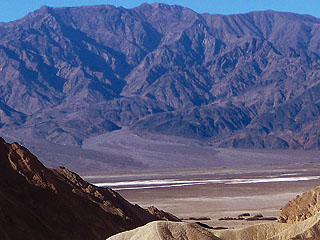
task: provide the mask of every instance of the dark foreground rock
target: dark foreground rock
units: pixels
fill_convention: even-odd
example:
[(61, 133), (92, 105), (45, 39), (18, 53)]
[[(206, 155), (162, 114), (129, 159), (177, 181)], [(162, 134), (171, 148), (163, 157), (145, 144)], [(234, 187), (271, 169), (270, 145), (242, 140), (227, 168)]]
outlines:
[(160, 218), (152, 215), (137, 205), (132, 205), (124, 199), (117, 193), (108, 188), (102, 188), (96, 187), (82, 180), (80, 176), (64, 168), (56, 169), (48, 169), (41, 164), (36, 157), (25, 148), (16, 143), (10, 144), (6, 143), (3, 139), (0, 139), (0, 239), (16, 240), (23, 239), (104, 239), (109, 236), (125, 230), (133, 229), (146, 223)]

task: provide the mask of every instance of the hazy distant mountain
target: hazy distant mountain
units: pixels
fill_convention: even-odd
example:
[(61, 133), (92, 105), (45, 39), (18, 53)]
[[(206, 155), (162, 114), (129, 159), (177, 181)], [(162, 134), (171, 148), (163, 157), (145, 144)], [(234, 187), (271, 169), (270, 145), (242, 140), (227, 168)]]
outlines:
[(187, 8), (162, 4), (144, 4), (134, 9), (128, 9), (104, 6), (62, 8), (43, 7), (18, 21), (0, 24), (0, 115), (3, 134), (46, 139), (53, 142), (79, 146), (84, 138), (127, 126), (139, 134), (150, 132), (209, 140), (213, 146), (255, 148), (320, 148), (320, 19), (305, 15), (268, 11), (226, 16), (220, 15), (198, 14)]

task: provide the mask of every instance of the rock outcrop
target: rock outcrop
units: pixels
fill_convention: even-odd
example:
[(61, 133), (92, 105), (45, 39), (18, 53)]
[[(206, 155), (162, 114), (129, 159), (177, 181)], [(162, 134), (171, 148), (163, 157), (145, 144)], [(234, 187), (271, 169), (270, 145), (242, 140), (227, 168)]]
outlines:
[(132, 205), (124, 199), (117, 193), (108, 188), (102, 188), (96, 187), (86, 182), (78, 175), (62, 167), (59, 169), (48, 169), (41, 164), (36, 157), (25, 148), (16, 143), (8, 144), (1, 137), (0, 142), (0, 239), (8, 239), (12, 240), (19, 239), (103, 239), (119, 232), (135, 228), (153, 220), (159, 219), (137, 205)]
[(307, 219), (315, 215), (320, 214), (320, 186), (316, 188), (306, 192), (301, 195), (299, 195), (294, 199), (287, 203), (282, 209), (281, 214), (279, 220), (280, 222), (291, 223), (302, 221)]
[(146, 209), (149, 213), (158, 218), (161, 219), (170, 221), (181, 222), (181, 220), (177, 217), (170, 213), (162, 210), (160, 210), (153, 206), (151, 206)]

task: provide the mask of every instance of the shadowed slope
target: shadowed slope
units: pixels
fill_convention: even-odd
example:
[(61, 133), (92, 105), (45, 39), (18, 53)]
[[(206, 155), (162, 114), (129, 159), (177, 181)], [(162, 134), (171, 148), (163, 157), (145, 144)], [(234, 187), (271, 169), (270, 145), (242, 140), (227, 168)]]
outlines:
[(159, 218), (153, 216), (143, 209), (136, 205), (132, 205), (115, 192), (107, 188), (99, 188), (87, 183), (76, 174), (69, 171), (63, 168), (52, 170), (46, 168), (26, 149), (16, 143), (10, 144), (5, 143), (3, 139), (0, 139), (0, 213), (0, 239), (103, 239), (115, 233), (133, 228)]

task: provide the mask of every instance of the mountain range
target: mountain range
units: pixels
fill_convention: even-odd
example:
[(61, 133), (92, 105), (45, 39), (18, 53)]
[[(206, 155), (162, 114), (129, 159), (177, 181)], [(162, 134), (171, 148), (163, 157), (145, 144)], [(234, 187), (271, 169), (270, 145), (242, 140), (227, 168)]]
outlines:
[(136, 8), (128, 9), (106, 5), (64, 8), (43, 7), (19, 20), (0, 24), (0, 134), (23, 138), (44, 139), (54, 143), (81, 146), (83, 139), (119, 129), (128, 129), (139, 135), (151, 133), (201, 139), (214, 147), (320, 149), (320, 19), (307, 15), (271, 11), (253, 12), (244, 14), (226, 15), (199, 14), (187, 8), (157, 3), (153, 4), (143, 4)]

